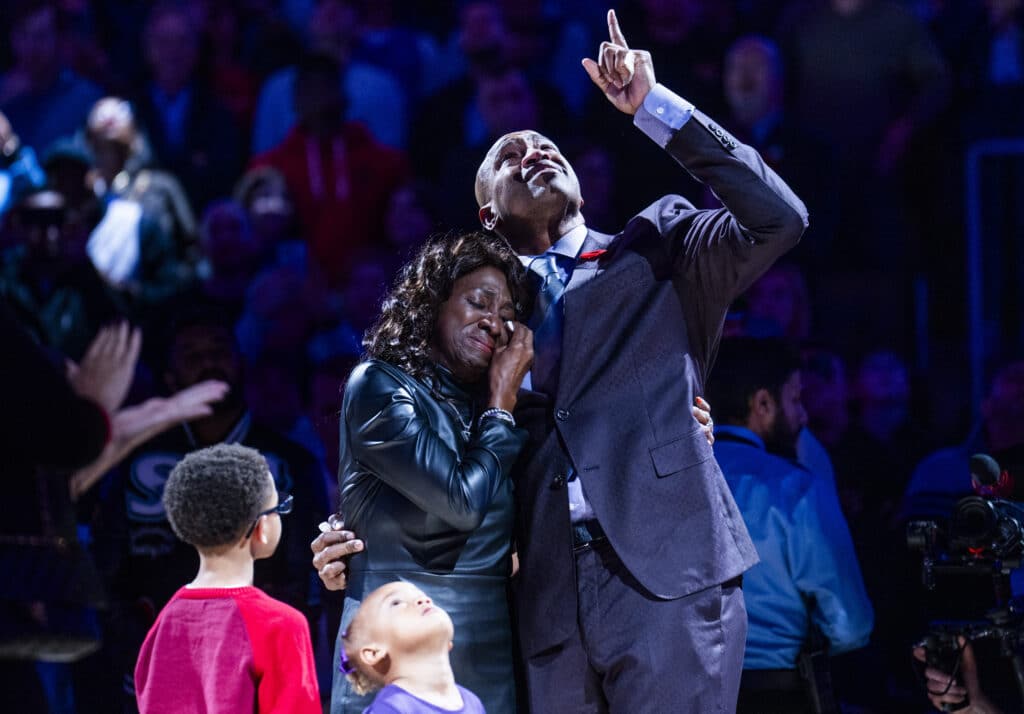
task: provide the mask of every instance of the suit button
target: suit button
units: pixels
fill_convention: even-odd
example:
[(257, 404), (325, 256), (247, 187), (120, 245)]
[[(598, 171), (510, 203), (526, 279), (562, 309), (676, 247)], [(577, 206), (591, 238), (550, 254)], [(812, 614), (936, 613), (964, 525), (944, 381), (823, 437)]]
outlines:
[(551, 489), (556, 490), (562, 488), (566, 482), (566, 478), (565, 474), (560, 473), (554, 477), (551, 483)]
[(567, 421), (571, 413), (566, 409), (563, 408), (556, 411), (556, 418), (560, 421)]

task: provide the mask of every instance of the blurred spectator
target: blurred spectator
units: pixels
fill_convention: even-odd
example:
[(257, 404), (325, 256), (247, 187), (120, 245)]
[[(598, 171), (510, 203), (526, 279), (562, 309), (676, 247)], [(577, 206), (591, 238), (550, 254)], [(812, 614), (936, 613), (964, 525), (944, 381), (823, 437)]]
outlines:
[(42, 156), (42, 165), (46, 175), (47, 185), (62, 195), (66, 204), (66, 220), (69, 226), (74, 226), (76, 230), (91, 231), (100, 220), (103, 210), (103, 205), (93, 190), (91, 172), (94, 166), (94, 156), (80, 135), (54, 141)]
[(796, 265), (786, 262), (780, 262), (775, 264), (750, 287), (745, 297), (748, 310), (747, 316), (748, 334), (766, 336), (775, 335), (798, 341), (808, 338), (810, 330), (810, 308), (808, 291), (802, 272)]
[[(101, 474), (135, 446), (179, 421), (210, 413), (209, 404), (223, 395), (224, 385), (209, 381), (164, 399), (150, 399), (139, 405), (123, 407), (140, 353), (140, 333), (123, 323), (99, 331), (80, 363), (58, 368), (18, 325), (5, 306), (0, 306), (0, 325), (5, 347), (1, 357), (5, 405), (2, 434), (9, 497), (0, 508), (0, 563), (7, 572), (17, 575), (0, 584), (0, 673), (0, 706), (5, 711), (32, 712), (63, 711), (62, 697), (73, 694), (67, 663), (80, 662), (100, 645), (89, 607), (102, 606), (106, 598), (95, 567), (85, 548), (87, 541), (76, 526), (74, 501), (84, 495)], [(41, 701), (44, 689), (49, 706)]]
[(575, 115), (580, 115), (590, 94), (591, 84), (585, 73), (581, 74), (580, 59), (587, 55), (594, 43), (588, 26), (565, 8), (539, 0), (501, 0), (500, 6), (507, 29), (507, 58), (510, 64), (524, 71), (532, 80), (549, 82), (564, 100), (567, 108)]
[(963, 119), (963, 127), (969, 138), (992, 136), (1019, 136), (1024, 116), (1024, 20), (1021, 0), (986, 0), (982, 3), (985, 13), (983, 26), (973, 33), (962, 33), (960, 37), (966, 46), (961, 57), (960, 89), (967, 112)]
[(231, 113), (237, 126), (248, 131), (253, 119), (259, 88), (256, 76), (240, 59), (240, 51), (242, 42), (239, 11), (234, 2), (213, 2), (208, 4), (208, 14), (204, 29), (209, 51), (209, 84), (213, 93)]
[(234, 198), (243, 208), (247, 214), (253, 240), (260, 257), (261, 264), (268, 266), (275, 263), (288, 263), (294, 260), (293, 255), (299, 251), (298, 243), (305, 252), (305, 245), (299, 234), (294, 205), (290, 196), (285, 178), (279, 171), (266, 166), (248, 170), (235, 186)]
[(784, 108), (785, 91), (782, 56), (776, 44), (765, 37), (745, 36), (733, 43), (725, 56), (724, 77), (724, 95), (729, 111), (728, 127), (738, 139), (756, 148), (766, 163), (782, 176), (805, 203), (813, 220), (796, 250), (788, 258), (803, 263), (812, 262), (820, 266), (829, 254), (837, 218), (837, 176), (832, 170), (835, 150), (824, 138), (816, 136), (814, 131), (793, 121)]
[(324, 447), (317, 432), (307, 414), (303, 397), (304, 391), (294, 370), (285, 365), (272, 361), (259, 361), (247, 366), (246, 402), (250, 407), (254, 419), (301, 446), (314, 456), (319, 464), (322, 479), (326, 490), (329, 478)]
[(276, 361), (286, 364), (297, 370), (305, 358), (306, 344), (316, 327), (318, 305), (313, 296), (314, 286), (305, 273), (290, 266), (272, 268), (258, 275), (249, 285), (242, 314), (237, 323), (236, 331), (242, 352), (249, 362)]
[[(451, 200), (464, 195), (467, 199), (456, 208), (445, 207), (444, 219), (455, 218), (454, 226), (476, 227), (477, 223), (471, 220), (478, 210), (465, 188), (469, 160), (459, 155), (486, 145), (509, 130), (518, 130), (527, 126), (557, 138), (567, 121), (564, 101), (559, 93), (543, 81), (533, 82), (523, 72), (512, 69), (508, 57), (508, 30), (497, 2), (490, 0), (474, 0), (462, 6), (459, 17), (458, 45), (468, 64), (464, 73), (423, 102), (412, 126), (410, 151), (418, 176), (427, 180), (444, 179), (451, 190), (443, 192)], [(458, 183), (447, 174), (453, 163), (458, 163), (462, 182)]]
[(915, 635), (910, 624), (913, 620), (917, 575), (905, 546), (906, 535), (898, 516), (900, 500), (915, 463), (928, 451), (929, 434), (912, 418), (910, 380), (906, 365), (897, 355), (884, 350), (870, 353), (862, 359), (851, 383), (853, 414), (851, 425), (834, 451), (837, 484), (844, 511), (850, 523), (856, 551), (861, 563), (869, 595), (877, 602), (886, 601), (886, 607), (880, 610), (875, 640), (887, 660), (883, 666), (895, 678), (904, 678), (905, 671), (898, 667), (906, 658), (905, 642)]
[(271, 166), (284, 176), (309, 242), (311, 255), (331, 281), (335, 281), (348, 267), (354, 252), (381, 232), (384, 209), (389, 194), (408, 177), (408, 168), (401, 153), (376, 142), (363, 125), (344, 120), (344, 100), (341, 96), (338, 65), (326, 55), (311, 55), (305, 59), (296, 72), (294, 91), (299, 123), (279, 146), (252, 159), (252, 167)]
[(19, 133), (22, 143), (39, 151), (45, 150), (50, 143), (63, 136), (72, 135), (81, 127), (90, 108), (101, 95), (100, 89), (62, 65), (60, 56), (61, 36), (59, 3), (48, 0), (17, 0), (9, 28), (9, 38), (14, 57), (14, 66), (0, 78), (0, 107)]
[(576, 143), (569, 142), (566, 151), (579, 180), (581, 191), (587, 206), (587, 224), (598, 230), (612, 229), (614, 226), (621, 225), (626, 218), (621, 211), (617, 177), (618, 170), (613, 153), (598, 142), (590, 139), (584, 139)]
[(808, 426), (827, 448), (832, 449), (839, 444), (849, 425), (849, 413), (846, 371), (842, 358), (836, 353), (823, 347), (811, 346), (804, 349), (802, 357), (803, 399), (808, 415)]
[(399, 259), (403, 260), (423, 244), (436, 228), (437, 199), (434, 192), (428, 184), (421, 182), (400, 185), (391, 195), (388, 201), (384, 222), (384, 236), (388, 245)]
[[(310, 51), (332, 57), (338, 65), (337, 83), (343, 100), (343, 115), (350, 120), (364, 123), (378, 141), (393, 147), (404, 147), (406, 138), (407, 104), (400, 85), (384, 71), (355, 60), (352, 55), (357, 38), (357, 13), (354, 0), (318, 0), (309, 19), (308, 33)], [(277, 72), (267, 79), (260, 92), (253, 130), (252, 150), (254, 154), (268, 151), (285, 140), (300, 118), (301, 111), (296, 102), (296, 67), (290, 67)]]
[(656, 57), (660, 67), (671, 68), (671, 82), (686, 88), (686, 98), (711, 116), (723, 116), (721, 101), (722, 62), (729, 39), (730, 27), (723, 27), (716, 14), (715, 5), (726, 5), (707, 0), (638, 0), (639, 20), (635, 29), (630, 29), (630, 46), (643, 48)]
[(910, 378), (903, 360), (894, 353), (882, 350), (870, 353), (862, 359), (852, 382), (853, 421), (834, 451), (837, 464), (837, 478), (840, 492), (848, 517), (860, 526), (866, 539), (873, 540), (879, 537), (895, 517), (898, 505), (915, 463), (928, 452), (930, 440), (925, 430), (913, 420), (910, 410), (911, 401)]
[[(504, 69), (475, 77), (469, 106), (460, 115), (468, 116), (460, 135), (450, 134), (457, 128), (457, 122), (447, 122), (451, 125), (442, 134), (431, 137), (424, 133), (421, 138), (432, 143), (432, 151), (437, 151), (439, 194), (445, 197), (438, 208), (442, 223), (447, 227), (461, 227), (470, 229), (478, 225), (477, 213), (479, 209), (472, 194), (466, 187), (474, 184), (478, 163), (475, 158), (485, 153), (490, 145), (502, 135), (528, 127), (549, 135), (558, 136), (565, 118), (564, 110), (558, 110), (561, 118), (556, 118), (555, 109), (562, 106), (561, 100), (545, 98), (541, 86), (530, 82), (523, 71), (515, 68)], [(439, 102), (456, 99), (451, 87), (430, 99), (424, 109), (425, 115), (434, 115), (434, 124), (443, 117), (450, 117), (458, 105), (443, 107)], [(470, 124), (469, 117), (475, 117), (481, 122), (478, 126)], [(444, 143), (449, 135), (454, 143)]]
[(20, 320), (40, 343), (76, 359), (80, 358), (99, 327), (115, 318), (119, 311), (103, 280), (90, 262), (86, 253), (87, 232), (68, 222), (65, 197), (53, 191), (42, 191), (26, 197), (10, 215), (7, 222), (13, 245), (0, 255), (0, 294)]
[(762, 561), (744, 574), (744, 590), (749, 622), (738, 711), (762, 714), (812, 712), (801, 677), (797, 675), (799, 653), (809, 646), (812, 625), (825, 638), (829, 654), (838, 654), (865, 646), (873, 626), (873, 612), (859, 571), (848, 528), (831, 482), (778, 455), (794, 453), (798, 434), (807, 419), (801, 403), (800, 357), (779, 339), (743, 338), (723, 341), (707, 390), (716, 411), (715, 453)]
[(192, 280), (197, 259), (195, 219), (185, 194), (174, 175), (148, 167), (149, 153), (130, 105), (122, 99), (109, 97), (96, 102), (87, 119), (85, 138), (94, 158), (95, 166), (87, 178), (94, 194), (101, 199), (105, 212), (91, 239), (90, 252), (95, 261), (100, 260), (98, 251), (134, 252), (138, 256), (133, 265), (120, 267), (117, 273), (106, 274), (111, 283), (131, 294), (132, 300), (146, 307), (163, 304), (185, 288)]
[[(118, 675), (132, 673), (139, 647), (156, 614), (199, 564), (194, 550), (174, 537), (159, 499), (170, 470), (184, 454), (218, 443), (241, 443), (265, 454), (278, 491), (293, 495), (295, 504), (292, 516), (283, 522), (281, 544), (273, 557), (256, 565), (255, 585), (306, 613), (313, 622), (319, 601), (319, 586), (308, 567), (308, 542), (327, 509), (322, 474), (315, 458), (306, 450), (255, 421), (247, 409), (242, 360), (229, 324), (214, 310), (197, 308), (182, 310), (170, 331), (164, 380), (170, 391), (213, 378), (229, 384), (229, 390), (210, 415), (190, 421), (139, 447), (120, 467), (107, 476), (102, 485), (103, 504), (94, 523), (97, 557), (111, 591), (112, 613), (106, 637), (116, 662)], [(126, 689), (126, 700), (131, 701), (132, 690)], [(133, 679), (125, 678), (126, 688)]]
[(438, 65), (439, 49), (431, 36), (409, 25), (402, 2), (394, 0), (359, 0), (360, 26), (359, 41), (353, 52), (354, 59), (384, 70), (400, 83), (407, 101), (415, 101), (437, 89), (444, 76)]
[(200, 211), (213, 199), (227, 194), (242, 165), (242, 145), (239, 132), (230, 114), (211, 91), (198, 71), (200, 31), (183, 6), (170, 1), (157, 3), (150, 12), (143, 33), (145, 59), (149, 72), (148, 80), (136, 98), (136, 107), (149, 137), (154, 155), (159, 164), (181, 181), (195, 210)]
[(1002, 366), (993, 377), (989, 391), (980, 406), (980, 422), (961, 445), (938, 450), (921, 461), (914, 471), (903, 499), (902, 514), (908, 517), (933, 517), (948, 518), (957, 500), (972, 493), (969, 463), (970, 456), (976, 453), (987, 453), (993, 456), (1002, 467), (1014, 475), (1017, 483), (1024, 482), (1024, 361), (1015, 361)]
[(247, 288), (261, 266), (261, 255), (247, 215), (242, 207), (235, 201), (218, 201), (209, 206), (204, 217), (200, 232), (200, 244), (204, 258), (200, 265), (201, 291), (206, 300), (215, 305), (235, 319), (241, 314)]
[(807, 3), (796, 0), (783, 24), (782, 43), (791, 69), (790, 80), (797, 120), (823, 133), (840, 151), (833, 170), (841, 181), (840, 231), (832, 257), (850, 267), (905, 269), (911, 252), (901, 219), (902, 193), (894, 179), (915, 136), (943, 109), (949, 94), (949, 70), (926, 29), (904, 6), (890, 0), (832, 0)]
[(35, 151), (30, 146), (24, 146), (5, 115), (0, 111), (0, 227), (5, 213), (23, 197), (30, 192), (44, 187), (46, 178), (38, 162)]

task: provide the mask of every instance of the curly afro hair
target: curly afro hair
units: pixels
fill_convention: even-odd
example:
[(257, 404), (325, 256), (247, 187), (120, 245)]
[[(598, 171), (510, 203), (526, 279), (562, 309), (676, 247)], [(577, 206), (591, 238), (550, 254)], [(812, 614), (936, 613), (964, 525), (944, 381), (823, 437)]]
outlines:
[(166, 484), (162, 499), (171, 527), (181, 540), (198, 548), (214, 548), (235, 543), (258, 516), (268, 495), (268, 466), (265, 458), (257, 450), (236, 444), (219, 444), (187, 454), (173, 469)]
[(525, 301), (529, 295), (526, 272), (517, 255), (505, 239), (496, 235), (477, 232), (438, 237), (427, 242), (400, 271), (393, 287), (383, 300), (381, 313), (377, 321), (366, 333), (363, 342), (367, 357), (381, 360), (392, 364), (421, 380), (435, 377), (435, 365), (429, 354), (440, 307), (450, 296), (455, 282), (460, 278), (482, 267), (493, 267), (505, 274), (519, 320), (525, 313)]

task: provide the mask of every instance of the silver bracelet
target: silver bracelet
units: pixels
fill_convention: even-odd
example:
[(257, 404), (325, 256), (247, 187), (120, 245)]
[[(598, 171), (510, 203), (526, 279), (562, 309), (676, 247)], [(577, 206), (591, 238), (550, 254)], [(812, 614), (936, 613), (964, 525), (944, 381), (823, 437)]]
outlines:
[(481, 420), (488, 417), (498, 419), (507, 423), (512, 427), (516, 427), (516, 422), (511, 412), (500, 408), (489, 408), (482, 412), (480, 416)]

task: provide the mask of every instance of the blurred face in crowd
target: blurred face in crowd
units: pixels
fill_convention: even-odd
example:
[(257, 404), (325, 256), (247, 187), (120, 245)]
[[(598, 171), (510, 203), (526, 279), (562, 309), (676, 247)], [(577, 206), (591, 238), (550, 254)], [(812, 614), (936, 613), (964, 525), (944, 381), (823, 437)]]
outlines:
[(990, 25), (997, 28), (1003, 27), (1012, 22), (1021, 9), (1022, 0), (985, 0), (985, 5), (988, 15)]
[(906, 423), (909, 415), (910, 389), (909, 377), (905, 366), (895, 354), (883, 352), (868, 356), (858, 371), (855, 389), (861, 427), (882, 441), (888, 441), (898, 429)]
[(205, 221), (201, 240), (203, 251), (213, 265), (214, 273), (231, 273), (255, 270), (257, 257), (254, 244), (250, 237), (244, 214), (239, 206), (233, 209), (227, 205), (211, 209)]
[(1013, 363), (999, 371), (994, 379), (989, 394), (981, 404), (981, 412), (984, 420), (989, 449), (995, 451), (1024, 444), (1024, 361)]
[(109, 185), (125, 165), (132, 152), (132, 148), (137, 139), (137, 133), (133, 111), (127, 101), (114, 97), (106, 97), (96, 102), (89, 114), (86, 129), (86, 137), (94, 155), (96, 167)]
[(808, 413), (808, 424), (815, 435), (827, 446), (836, 446), (849, 425), (848, 390), (844, 367), (838, 356), (822, 350), (804, 356), (806, 368), (801, 372), (803, 389), (802, 398)]
[(341, 91), (339, 78), (326, 71), (318, 71), (305, 74), (297, 78), (294, 89), (294, 104), (299, 124), (310, 134), (324, 138), (332, 136), (342, 124), (345, 110), (343, 97)]
[(259, 421), (279, 431), (288, 432), (303, 413), (302, 399), (295, 378), (289, 370), (275, 363), (261, 362), (247, 369), (249, 377), (246, 381), (246, 402)]
[(352, 3), (341, 0), (321, 0), (315, 6), (310, 16), (308, 29), (310, 49), (330, 55), (340, 62), (346, 61), (359, 30), (356, 11)]
[(735, 119), (744, 127), (750, 127), (781, 108), (782, 94), (780, 58), (776, 49), (765, 40), (749, 38), (738, 42), (727, 55), (724, 74), (725, 96)]
[(155, 82), (165, 93), (174, 96), (186, 87), (190, 82), (198, 60), (198, 40), (195, 28), (186, 13), (173, 10), (163, 10), (150, 20), (147, 30), (146, 41), (146, 58)]
[(268, 246), (288, 236), (293, 221), (293, 206), (287, 192), (287, 188), (283, 181), (271, 181), (267, 180), (260, 183), (253, 188), (248, 198), (247, 211), (254, 235), (262, 246)]
[(803, 338), (807, 336), (808, 324), (806, 288), (799, 270), (792, 266), (776, 265), (753, 284), (747, 294), (749, 316), (758, 320), (768, 321), (777, 327), (780, 335), (793, 338)]
[(361, 331), (367, 329), (380, 311), (381, 302), (391, 277), (391, 270), (383, 259), (370, 255), (355, 262), (344, 285), (342, 296), (345, 312), (355, 327)]
[(609, 152), (603, 147), (595, 145), (587, 148), (574, 159), (573, 163), (577, 171), (581, 189), (581, 194), (587, 195), (591, 206), (597, 206), (609, 209), (615, 205), (615, 189), (614, 180), (615, 174), (613, 160)]
[(455, 280), (450, 297), (440, 306), (432, 348), (437, 362), (451, 371), (457, 379), (465, 384), (477, 383), (486, 373), (496, 348), (507, 343), (509, 336), (504, 322), (515, 319), (514, 303), (504, 274), (495, 267), (485, 266)]
[(11, 43), (17, 67), (26, 73), (34, 86), (45, 85), (54, 80), (59, 68), (57, 19), (55, 10), (49, 7), (45, 7), (21, 19), (11, 30)]
[(766, 390), (760, 390), (754, 397), (755, 401), (763, 400), (767, 402), (762, 408), (761, 404), (754, 404), (755, 411), (763, 408), (763, 426), (760, 432), (768, 450), (778, 454), (795, 455), (798, 435), (807, 422), (807, 415), (801, 399), (802, 391), (801, 375), (798, 369), (783, 384), (777, 397), (772, 395)]
[(194, 385), (205, 380), (215, 379), (227, 383), (230, 388), (225, 398), (213, 405), (214, 413), (230, 412), (238, 408), (243, 402), (242, 383), (242, 365), (233, 333), (228, 328), (214, 325), (196, 325), (184, 327), (174, 336), (168, 357), (168, 370), (164, 378), (172, 392)]
[(845, 16), (852, 15), (860, 11), (863, 6), (867, 4), (868, 0), (831, 0), (833, 10), (838, 14)]
[(490, 149), (477, 173), (476, 194), (480, 207), (480, 219), (485, 228), (496, 231), (507, 236), (503, 229), (536, 216), (557, 218), (578, 213), (582, 203), (579, 181), (570, 164), (551, 140), (534, 131), (521, 131), (502, 136)]
[(497, 75), (486, 75), (479, 80), (478, 99), (480, 111), (491, 137), (501, 136), (524, 126), (535, 126), (539, 124), (540, 118), (537, 98), (522, 72), (513, 70)]
[(409, 184), (397, 189), (390, 198), (385, 218), (385, 229), (389, 242), (403, 253), (410, 249), (416, 247), (424, 242), (432, 229), (433, 223), (426, 209), (422, 204), (415, 188)]
[(494, 2), (470, 2), (465, 5), (460, 16), (459, 46), (471, 64), (478, 68), (493, 70), (500, 66), (503, 62), (507, 40), (506, 29), (499, 9)]

